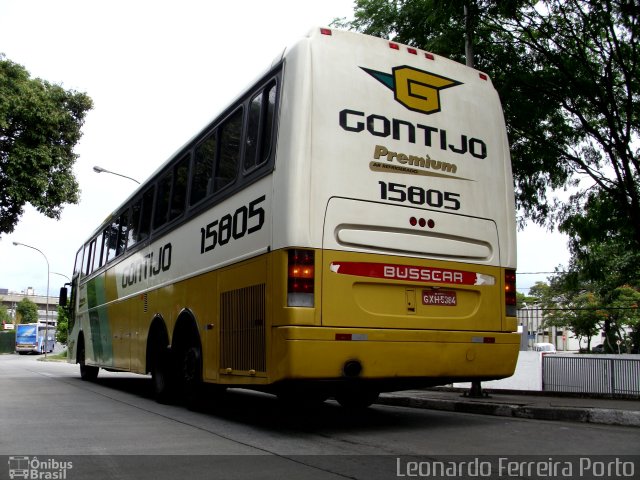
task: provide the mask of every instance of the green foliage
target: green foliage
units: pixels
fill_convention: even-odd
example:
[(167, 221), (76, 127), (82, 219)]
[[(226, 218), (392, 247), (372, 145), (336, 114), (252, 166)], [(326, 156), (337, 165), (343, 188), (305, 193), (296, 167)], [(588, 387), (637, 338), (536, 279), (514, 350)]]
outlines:
[(591, 348), (590, 342), (592, 337), (598, 334), (602, 328), (605, 313), (600, 309), (601, 305), (596, 295), (591, 292), (585, 292), (574, 297), (568, 307), (568, 309), (564, 318), (568, 327), (579, 340), (583, 338), (587, 338), (587, 351)]
[(92, 108), (92, 101), (86, 94), (73, 91), (66, 91), (61, 87), (39, 79), (31, 79), (29, 74), (23, 67), (0, 56), (0, 234), (13, 232), (26, 203), (30, 203), (40, 212), (51, 218), (59, 218), (64, 203), (78, 203), (79, 189), (72, 170), (77, 156), (72, 151), (81, 136), (81, 129), (87, 111)]
[(7, 323), (11, 323), (11, 319), (9, 316), (6, 306), (2, 305), (0, 305), (0, 325)]
[(68, 311), (66, 307), (58, 306), (58, 311), (56, 333), (56, 341), (62, 344), (66, 344), (68, 337)]
[(38, 312), (37, 305), (32, 301), (25, 297), (17, 304), (16, 309), (16, 315), (19, 323), (23, 324), (30, 323), (38, 323)]
[(632, 230), (629, 220), (618, 215), (612, 202), (604, 195), (589, 194), (583, 210), (577, 210), (561, 224), (560, 229), (570, 236), (569, 246), (572, 254), (570, 269), (572, 277), (566, 280), (574, 283), (591, 282), (595, 291), (605, 299), (617, 288), (626, 284), (640, 286), (640, 250), (632, 239)]
[[(640, 353), (640, 291), (632, 287), (625, 285), (614, 290), (607, 305), (609, 309), (607, 313), (607, 328), (605, 330), (608, 342), (605, 348), (610, 351), (618, 351), (618, 346), (614, 346), (614, 342), (621, 341), (622, 345), (619, 351), (634, 353)], [(631, 330), (629, 335), (626, 329)]]

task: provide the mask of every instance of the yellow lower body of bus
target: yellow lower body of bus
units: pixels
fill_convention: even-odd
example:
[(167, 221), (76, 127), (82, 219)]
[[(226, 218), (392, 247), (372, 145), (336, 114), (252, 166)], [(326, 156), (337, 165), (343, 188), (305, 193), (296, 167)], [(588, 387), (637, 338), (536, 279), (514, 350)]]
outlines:
[(380, 390), (392, 390), (401, 386), (439, 385), (455, 381), (484, 380), (503, 378), (513, 374), (519, 350), (520, 335), (516, 333), (498, 333), (402, 330), (318, 328), (310, 327), (280, 327), (273, 330), (274, 363), (271, 372), (273, 380), (284, 379), (290, 380), (303, 379), (358, 379), (379, 384)]

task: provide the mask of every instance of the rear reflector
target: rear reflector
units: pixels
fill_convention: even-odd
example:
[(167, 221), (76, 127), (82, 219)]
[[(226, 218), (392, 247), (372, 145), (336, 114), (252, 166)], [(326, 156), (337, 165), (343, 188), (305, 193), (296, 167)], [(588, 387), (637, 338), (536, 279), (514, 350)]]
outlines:
[(360, 334), (340, 333), (336, 333), (335, 336), (335, 340), (340, 341), (367, 341), (368, 339), (368, 334)]
[(288, 253), (288, 279), (287, 306), (304, 307), (314, 307), (314, 283), (315, 277), (314, 264), (314, 251), (308, 250), (290, 250)]
[(516, 272), (513, 270), (505, 270), (504, 286), (505, 292), (505, 296), (506, 316), (516, 316), (516, 307), (517, 303), (516, 290)]
[(477, 343), (494, 344), (496, 340), (495, 337), (472, 337), (471, 341), (473, 342), (471, 343)]

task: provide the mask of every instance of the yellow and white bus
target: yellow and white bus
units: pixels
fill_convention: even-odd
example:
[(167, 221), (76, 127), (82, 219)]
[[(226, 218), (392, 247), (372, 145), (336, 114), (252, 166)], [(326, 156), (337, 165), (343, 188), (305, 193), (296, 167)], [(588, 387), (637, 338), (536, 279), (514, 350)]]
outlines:
[(486, 74), (428, 52), (353, 32), (318, 28), (282, 54), (267, 72), (163, 165), (96, 229), (78, 251), (72, 281), (69, 362), (79, 363), (82, 378), (95, 379), (99, 368), (150, 374), (159, 400), (166, 401), (178, 393), (192, 400), (198, 396), (203, 384), (257, 389), (288, 397), (336, 398), (343, 406), (369, 406), (380, 392), (463, 381), (478, 381), (508, 377), (514, 372), (520, 340), (516, 330), (515, 295), (516, 233), (512, 174), (506, 131), (498, 95)]

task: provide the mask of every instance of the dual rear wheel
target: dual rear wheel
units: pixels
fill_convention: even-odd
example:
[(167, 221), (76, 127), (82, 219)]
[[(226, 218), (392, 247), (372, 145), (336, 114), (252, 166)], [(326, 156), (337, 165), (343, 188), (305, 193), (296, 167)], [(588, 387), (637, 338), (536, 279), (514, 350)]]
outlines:
[(156, 398), (159, 403), (175, 403), (180, 402), (184, 403), (190, 408), (196, 408), (203, 403), (202, 358), (202, 351), (198, 341), (191, 339), (182, 344), (178, 344), (172, 349), (163, 346), (155, 349), (151, 368), (152, 384)]

